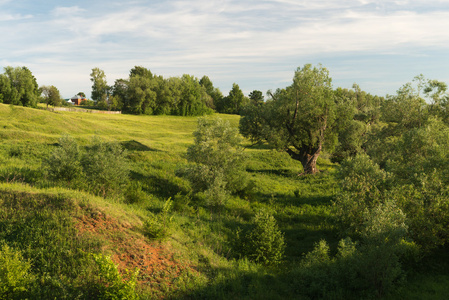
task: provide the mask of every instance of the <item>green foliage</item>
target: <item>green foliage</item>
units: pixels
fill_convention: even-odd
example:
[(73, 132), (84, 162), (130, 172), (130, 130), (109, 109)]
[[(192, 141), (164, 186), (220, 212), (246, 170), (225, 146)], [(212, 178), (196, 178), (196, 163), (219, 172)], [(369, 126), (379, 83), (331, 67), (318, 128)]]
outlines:
[(167, 238), (171, 235), (170, 227), (173, 217), (170, 217), (169, 214), (173, 205), (173, 201), (170, 198), (165, 201), (162, 210), (157, 216), (152, 215), (147, 219), (143, 225), (143, 230), (146, 236), (151, 239), (155, 239), (162, 240)]
[(36, 107), (38, 102), (39, 91), (37, 82), (31, 71), (26, 67), (18, 67), (14, 68), (10, 66), (4, 68), (5, 72), (4, 74), (0, 74), (0, 103), (32, 107)]
[(42, 163), (43, 169), (47, 170), (49, 177), (54, 180), (61, 180), (69, 182), (75, 179), (80, 177), (82, 174), (82, 168), (80, 162), (80, 152), (79, 147), (76, 141), (71, 137), (66, 135), (60, 138), (58, 143), (58, 147), (47, 157), (43, 159)]
[(104, 102), (107, 96), (108, 88), (106, 78), (104, 71), (98, 68), (93, 68), (91, 74), (90, 73), (92, 84), (92, 99), (98, 103), (99, 102)]
[[(317, 173), (316, 162), (323, 149), (332, 150), (336, 143), (337, 133), (334, 129), (336, 119), (336, 105), (334, 100), (330, 76), (328, 70), (321, 65), (317, 67), (307, 64), (295, 72), (292, 85), (284, 89), (279, 89), (270, 94), (271, 98), (265, 105), (260, 106), (261, 112), (255, 113), (254, 109), (246, 111), (250, 120), (246, 120), (245, 110), (239, 126), (243, 135), (254, 141), (265, 141), (275, 148), (287, 152), (292, 158), (301, 162), (305, 174), (313, 174)], [(262, 126), (262, 130), (257, 129)]]
[(10, 247), (6, 244), (2, 243), (0, 250), (0, 299), (19, 299), (23, 297), (23, 293), (28, 290), (33, 280), (32, 276), (30, 272), (31, 267), (31, 263), (23, 258), (22, 254), (20, 251)]
[(48, 105), (57, 106), (61, 106), (61, 101), (63, 101), (60, 94), (59, 90), (54, 86), (53, 85), (51, 86), (42, 86), (39, 88), (41, 95), (42, 93), (43, 102), (47, 104), (48, 108)]
[(144, 202), (144, 201), (147, 197), (146, 193), (142, 190), (142, 186), (141, 182), (131, 181), (126, 190), (124, 194), (126, 203), (131, 204), (140, 204)]
[(94, 139), (93, 144), (86, 149), (81, 158), (81, 165), (83, 168), (84, 173), (89, 183), (89, 188), (93, 190), (94, 192), (103, 196), (119, 191), (128, 183), (129, 169), (128, 163), (126, 159), (126, 152), (118, 143), (105, 143), (98, 139)]
[[(387, 163), (387, 169), (396, 175), (397, 179), (403, 181), (415, 184), (419, 184), (417, 179), (426, 174), (431, 174), (434, 170), (444, 178), (449, 178), (449, 127), (436, 117), (430, 117), (426, 124), (419, 128), (415, 128), (403, 133), (402, 137), (397, 141), (396, 146)], [(449, 183), (449, 180), (445, 180), (445, 183)]]
[(338, 251), (334, 258), (330, 256), (330, 248), (326, 241), (322, 240), (315, 244), (315, 248), (310, 252), (306, 254), (299, 267), (293, 271), (292, 276), (295, 276), (296, 284), (301, 287), (300, 294), (316, 299), (339, 299), (348, 297), (353, 298), (369, 298), (374, 296), (380, 297), (390, 293), (401, 283), (404, 277), (404, 273), (400, 261), (400, 252), (397, 248), (385, 243), (377, 244), (369, 243), (360, 245), (349, 238), (340, 240), (338, 247)]
[(212, 99), (212, 103), (206, 103), (210, 108), (215, 109), (216, 109), (217, 104), (221, 102), (223, 97), (223, 96), (220, 90), (219, 89), (214, 87), (212, 82), (209, 78), (208, 76), (204, 76), (200, 79), (199, 83), (201, 86), (205, 88), (206, 92)]
[(366, 155), (360, 155), (346, 160), (342, 163), (339, 172), (339, 176), (342, 180), (342, 191), (338, 196), (334, 205), (339, 221), (343, 223), (344, 228), (348, 229), (353, 233), (359, 233), (363, 227), (364, 219), (364, 214), (366, 209), (370, 210), (379, 203), (383, 201), (383, 196), (384, 192), (388, 186), (388, 182), (389, 174), (383, 170)]
[(137, 269), (133, 272), (128, 272), (128, 280), (123, 279), (121, 274), (119, 272), (117, 266), (113, 262), (110, 257), (100, 254), (91, 254), (99, 269), (98, 276), (99, 280), (98, 285), (99, 294), (98, 295), (98, 299), (111, 300), (132, 300), (139, 299), (136, 292), (137, 278), (139, 271)]
[[(284, 235), (279, 228), (275, 219), (269, 212), (263, 211), (259, 211), (254, 217), (252, 222), (253, 228), (241, 238), (242, 250), (242, 254), (251, 260), (266, 265), (277, 265), (281, 263), (284, 257), (285, 247), (286, 247), (285, 242)], [(238, 233), (238, 238), (240, 238)]]
[(231, 127), (229, 123), (219, 118), (199, 118), (197, 130), (194, 133), (195, 139), (194, 144), (189, 147), (187, 151), (187, 157), (194, 165), (189, 166), (185, 172), (191, 182), (195, 192), (204, 192), (207, 198), (216, 205), (222, 205), (226, 198), (226, 194), (242, 191), (248, 186), (248, 182), (247, 175), (245, 171), (245, 157), (240, 146), (241, 139), (236, 128)]
[(238, 84), (234, 83), (232, 88), (227, 96), (222, 98), (216, 103), (216, 107), (217, 111), (221, 113), (232, 114), (239, 114), (241, 108), (248, 104), (249, 100), (245, 97), (243, 93), (239, 87)]
[(61, 181), (72, 183), (78, 187), (86, 188), (97, 194), (104, 196), (119, 192), (122, 188), (128, 184), (129, 176), (129, 166), (126, 157), (126, 152), (119, 144), (102, 142), (100, 139), (94, 139), (91, 145), (84, 151), (80, 151), (78, 144), (74, 139), (68, 136), (64, 136), (60, 138), (58, 146), (48, 157), (43, 159), (42, 165), (52, 180)]
[(130, 72), (129, 79), (121, 79), (117, 80), (112, 88), (113, 100), (123, 106), (123, 111), (135, 114), (179, 115), (184, 116), (197, 116), (211, 113), (213, 106), (211, 96), (206, 92), (206, 88), (201, 85), (197, 78), (186, 74), (179, 78), (174, 77), (165, 79), (161, 76), (153, 75), (150, 70), (140, 66), (135, 66)]

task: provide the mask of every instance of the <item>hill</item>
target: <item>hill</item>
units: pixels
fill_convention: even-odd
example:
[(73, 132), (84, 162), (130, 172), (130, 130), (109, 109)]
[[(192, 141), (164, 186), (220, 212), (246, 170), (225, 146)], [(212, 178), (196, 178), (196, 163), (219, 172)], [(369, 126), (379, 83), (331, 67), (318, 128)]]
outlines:
[[(0, 244), (2, 253), (16, 253), (5, 258), (22, 267), (26, 286), (17, 282), (14, 289), (0, 292), (0, 297), (59, 299), (125, 298), (260, 299), (308, 298), (298, 280), (299, 269), (305, 253), (311, 252), (322, 239), (327, 241), (333, 255), (337, 250), (340, 235), (331, 204), (340, 188), (335, 175), (337, 166), (324, 159), (317, 161), (322, 173), (312, 177), (298, 176), (302, 168), (291, 161), (288, 155), (261, 147), (245, 149), (249, 157), (246, 169), (254, 185), (252, 191), (243, 195), (233, 195), (221, 210), (216, 210), (202, 203), (191, 195), (191, 184), (180, 173), (189, 163), (186, 158), (187, 147), (192, 144), (197, 122), (196, 117), (118, 115), (104, 115), (75, 112), (53, 112), (0, 104)], [(88, 180), (65, 182), (50, 179), (43, 163), (58, 147), (62, 136), (71, 136), (83, 151), (89, 150), (96, 139), (120, 144), (130, 169), (129, 182), (110, 194), (101, 195), (91, 188)], [(285, 258), (281, 265), (273, 267), (253, 262), (235, 252), (237, 237), (253, 227), (253, 217), (260, 211), (268, 211), (274, 216), (286, 240)], [(421, 284), (422, 289), (410, 293), (423, 296), (447, 295), (448, 274), (425, 274), (420, 277), (411, 277), (411, 286)], [(234, 126), (238, 125), (239, 117), (234, 115), (219, 115)], [(328, 298), (350, 297), (352, 291), (340, 292)], [(399, 298), (405, 294), (406, 287), (390, 297)]]

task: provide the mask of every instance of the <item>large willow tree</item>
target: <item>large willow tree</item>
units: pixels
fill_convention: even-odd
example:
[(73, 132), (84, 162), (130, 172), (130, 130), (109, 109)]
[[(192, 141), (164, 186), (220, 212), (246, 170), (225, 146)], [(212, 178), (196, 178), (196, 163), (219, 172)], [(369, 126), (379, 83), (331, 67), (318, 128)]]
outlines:
[(298, 68), (294, 75), (292, 84), (284, 89), (278, 89), (275, 93), (268, 92), (271, 98), (263, 106), (249, 108), (244, 110), (240, 125), (241, 133), (254, 141), (265, 141), (275, 148), (287, 152), (292, 158), (301, 162), (305, 174), (313, 174), (317, 172), (316, 162), (324, 147), (332, 148), (336, 141), (336, 135), (332, 128), (335, 122), (336, 105), (334, 99), (330, 76), (328, 70), (320, 65), (316, 67), (308, 64), (302, 68)]

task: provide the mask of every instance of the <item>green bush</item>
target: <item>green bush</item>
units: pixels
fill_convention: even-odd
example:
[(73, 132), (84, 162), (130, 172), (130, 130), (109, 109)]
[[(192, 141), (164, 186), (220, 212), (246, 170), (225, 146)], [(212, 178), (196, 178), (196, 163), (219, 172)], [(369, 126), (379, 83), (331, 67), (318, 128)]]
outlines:
[(125, 199), (126, 203), (131, 204), (140, 203), (144, 202), (147, 197), (146, 193), (142, 190), (142, 185), (140, 182), (136, 181), (132, 181), (128, 186), (124, 194)]
[(283, 233), (280, 230), (274, 217), (270, 213), (263, 211), (259, 211), (255, 216), (253, 220), (253, 227), (243, 238), (243, 254), (251, 260), (266, 265), (276, 265), (280, 263), (284, 257), (285, 247), (285, 242)]
[(113, 300), (131, 300), (138, 299), (137, 292), (136, 294), (137, 277), (139, 270), (136, 269), (134, 272), (128, 272), (128, 280), (123, 279), (116, 266), (113, 262), (110, 257), (99, 254), (91, 254), (99, 269), (98, 276), (98, 283), (97, 287), (99, 292), (98, 299)]
[(347, 297), (364, 299), (384, 296), (397, 288), (402, 282), (404, 274), (400, 260), (399, 246), (386, 243), (375, 244), (371, 243), (361, 243), (354, 242), (349, 238), (340, 240), (336, 257), (330, 257), (330, 249), (326, 241), (322, 240), (316, 244), (314, 250), (306, 254), (299, 267), (291, 273), (296, 285), (300, 288), (300, 293), (313, 299), (342, 299)]
[(0, 249), (0, 299), (21, 299), (32, 281), (32, 277), (30, 273), (31, 263), (23, 258), (21, 252), (12, 248), (5, 244), (3, 244)]
[(72, 137), (68, 136), (64, 136), (59, 139), (58, 146), (48, 157), (44, 158), (42, 165), (44, 170), (45, 169), (51, 179), (56, 180), (71, 181), (77, 178), (82, 174), (82, 170), (80, 162), (80, 152), (79, 147), (77, 143)]
[(104, 196), (120, 191), (124, 186), (128, 184), (129, 178), (129, 167), (126, 158), (126, 152), (119, 144), (113, 143), (107, 143), (103, 142), (98, 139), (94, 139), (92, 144), (81, 157), (81, 164), (85, 174), (89, 182), (89, 188), (91, 189), (97, 194)]
[(197, 129), (194, 133), (195, 139), (194, 144), (189, 147), (187, 151), (187, 156), (190, 162), (194, 163), (185, 172), (192, 185), (195, 192), (204, 192), (212, 205), (223, 205), (227, 198), (225, 193), (236, 193), (244, 190), (248, 185), (248, 181), (245, 166), (245, 157), (240, 146), (241, 138), (237, 128), (231, 127), (230, 123), (219, 118), (203, 118), (198, 118), (198, 124)]
[(156, 216), (153, 215), (144, 222), (143, 227), (144, 234), (151, 239), (157, 239), (161, 240), (166, 238), (170, 236), (170, 224), (173, 219), (169, 215), (173, 202), (170, 197), (164, 204), (161, 213)]
[(366, 209), (370, 210), (378, 204), (384, 202), (385, 194), (389, 184), (390, 174), (383, 170), (366, 155), (358, 155), (344, 161), (341, 166), (339, 172), (339, 176), (341, 179), (342, 190), (335, 201), (334, 206), (337, 217), (343, 228), (343, 230), (350, 234), (357, 233), (359, 234), (364, 227), (364, 214)]

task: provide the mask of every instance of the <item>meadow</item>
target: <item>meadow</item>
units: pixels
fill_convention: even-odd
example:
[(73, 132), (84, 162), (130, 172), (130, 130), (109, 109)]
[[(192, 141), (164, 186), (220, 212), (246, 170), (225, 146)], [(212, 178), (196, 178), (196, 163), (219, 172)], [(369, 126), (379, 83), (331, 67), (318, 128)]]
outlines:
[[(252, 182), (252, 190), (242, 195), (233, 195), (220, 210), (211, 208), (192, 197), (190, 182), (178, 172), (189, 165), (186, 156), (187, 148), (193, 144), (193, 133), (197, 126), (197, 117), (162, 116), (107, 115), (72, 112), (55, 112), (0, 104), (0, 245), (6, 254), (5, 245), (20, 254), (15, 263), (23, 265), (25, 288), (0, 292), (0, 297), (23, 299), (90, 299), (94, 298), (115, 299), (139, 298), (198, 299), (336, 299), (360, 299), (361, 294), (346, 289), (325, 295), (310, 293), (304, 290), (318, 287), (301, 285), (301, 263), (320, 241), (327, 240), (331, 255), (335, 255), (341, 238), (333, 204), (341, 188), (337, 175), (339, 165), (332, 163), (324, 153), (318, 160), (319, 175), (299, 176), (303, 168), (285, 153), (272, 150), (263, 145), (251, 148), (249, 140), (243, 143), (248, 160), (246, 170)], [(129, 181), (121, 190), (102, 196), (89, 190), (89, 181), (81, 179), (77, 182), (57, 182), (48, 178), (43, 162), (57, 147), (61, 136), (69, 136), (77, 141), (81, 149), (87, 148), (97, 139), (122, 145), (129, 168)], [(406, 299), (445, 299), (449, 293), (449, 256), (443, 247), (439, 253), (414, 264), (402, 283), (394, 291), (384, 294), (362, 294), (367, 298)], [(235, 241), (237, 234), (251, 228), (254, 215), (260, 210), (272, 213), (285, 239), (285, 256), (279, 265), (269, 266), (254, 262), (235, 252)], [(164, 233), (163, 238), (149, 238), (145, 228), (156, 218)], [(237, 128), (240, 116), (220, 114), (219, 116)]]

